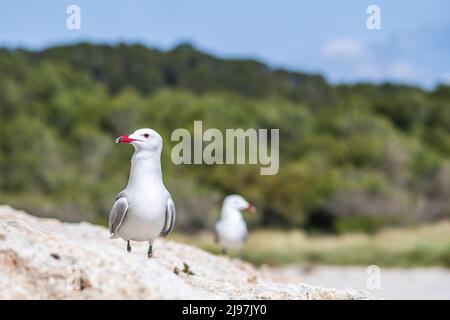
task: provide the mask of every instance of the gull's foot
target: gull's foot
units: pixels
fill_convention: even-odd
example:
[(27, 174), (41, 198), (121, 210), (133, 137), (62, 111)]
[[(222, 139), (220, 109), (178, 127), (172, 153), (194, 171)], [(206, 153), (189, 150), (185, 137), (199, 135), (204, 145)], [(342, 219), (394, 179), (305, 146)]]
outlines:
[(129, 239), (127, 242), (127, 249), (128, 253), (131, 253), (132, 248), (131, 247)]
[(152, 256), (152, 244), (149, 244), (148, 254), (148, 258), (151, 258)]

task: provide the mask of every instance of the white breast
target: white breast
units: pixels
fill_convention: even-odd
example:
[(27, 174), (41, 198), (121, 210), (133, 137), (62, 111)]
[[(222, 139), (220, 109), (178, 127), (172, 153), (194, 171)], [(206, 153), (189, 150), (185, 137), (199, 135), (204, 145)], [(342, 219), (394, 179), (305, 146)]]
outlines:
[(153, 190), (133, 190), (127, 198), (129, 206), (126, 216), (121, 227), (119, 228), (118, 233), (124, 240), (145, 241), (149, 241), (153, 242), (159, 235), (164, 227), (167, 203), (169, 195), (165, 188), (150, 188)]
[(216, 231), (218, 236), (219, 244), (226, 248), (233, 249), (237, 249), (241, 248), (245, 241), (247, 234), (247, 228), (244, 219), (234, 219), (236, 220), (228, 219), (221, 219), (216, 225)]

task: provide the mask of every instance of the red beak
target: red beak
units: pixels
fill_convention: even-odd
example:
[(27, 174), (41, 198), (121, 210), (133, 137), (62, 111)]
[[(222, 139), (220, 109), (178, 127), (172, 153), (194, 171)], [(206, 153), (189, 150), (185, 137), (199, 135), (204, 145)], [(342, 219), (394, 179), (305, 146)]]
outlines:
[(253, 204), (249, 203), (248, 207), (245, 209), (251, 212), (255, 212), (256, 210), (255, 206)]
[(122, 135), (124, 136), (121, 136), (116, 139), (116, 143), (130, 143), (136, 140), (128, 137), (130, 136), (126, 135)]

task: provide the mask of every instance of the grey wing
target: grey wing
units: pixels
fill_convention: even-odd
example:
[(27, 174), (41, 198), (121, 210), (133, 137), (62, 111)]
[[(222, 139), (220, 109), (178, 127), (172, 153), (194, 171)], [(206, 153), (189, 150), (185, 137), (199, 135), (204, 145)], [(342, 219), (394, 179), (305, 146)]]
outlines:
[(214, 241), (217, 245), (219, 242), (219, 236), (217, 228), (217, 224), (214, 228)]
[(120, 227), (126, 215), (128, 208), (128, 204), (126, 196), (124, 190), (117, 195), (116, 200), (111, 210), (109, 218), (109, 230), (111, 234), (111, 238), (115, 238), (115, 234)]
[(176, 210), (175, 205), (171, 197), (169, 197), (166, 208), (165, 217), (165, 221), (163, 229), (160, 234), (161, 237), (166, 237), (172, 230), (175, 224), (176, 214)]
[(243, 234), (242, 241), (244, 244), (248, 239), (248, 231), (247, 231)]

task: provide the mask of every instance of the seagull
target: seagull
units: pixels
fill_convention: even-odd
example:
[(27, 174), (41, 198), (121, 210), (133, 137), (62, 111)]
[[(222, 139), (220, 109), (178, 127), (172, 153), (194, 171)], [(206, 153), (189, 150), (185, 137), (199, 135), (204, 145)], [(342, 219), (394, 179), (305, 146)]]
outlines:
[(222, 248), (222, 252), (225, 253), (229, 249), (240, 249), (246, 241), (248, 236), (248, 230), (241, 211), (244, 210), (255, 211), (255, 207), (241, 196), (239, 195), (229, 195), (224, 200), (221, 212), (221, 217), (215, 226), (215, 242), (219, 244)]
[(116, 138), (116, 143), (131, 143), (135, 150), (131, 160), (131, 168), (127, 187), (117, 195), (109, 217), (109, 229), (112, 239), (121, 238), (127, 242), (127, 251), (131, 252), (130, 241), (149, 241), (148, 258), (152, 257), (152, 247), (154, 240), (160, 236), (165, 237), (171, 232), (174, 226), (176, 215), (175, 205), (170, 194), (165, 187), (163, 183), (160, 158), (163, 144), (161, 136), (154, 130), (146, 128), (137, 130), (133, 133)]

